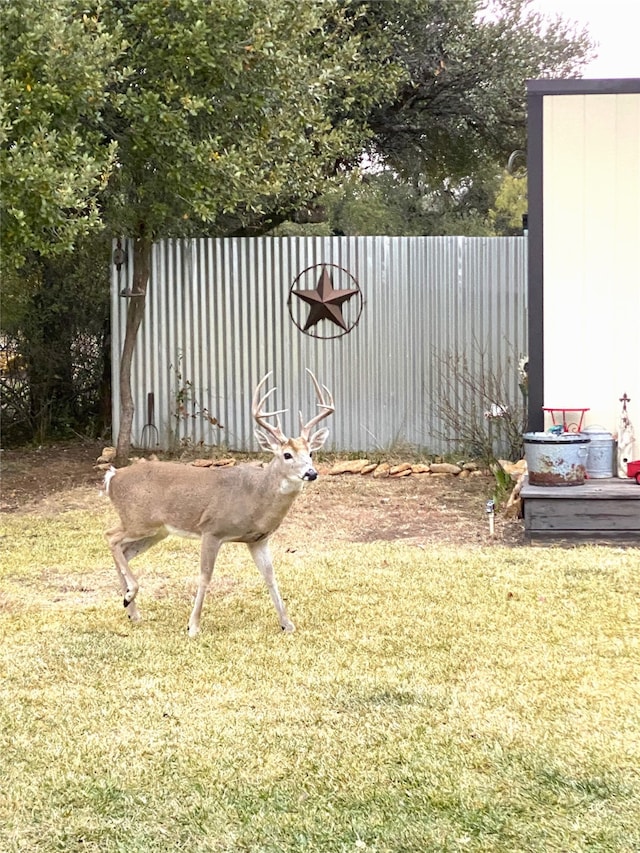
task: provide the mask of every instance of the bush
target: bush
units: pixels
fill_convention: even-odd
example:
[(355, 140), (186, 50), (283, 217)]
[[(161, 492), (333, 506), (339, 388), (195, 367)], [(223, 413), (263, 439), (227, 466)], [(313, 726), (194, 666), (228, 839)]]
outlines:
[(84, 242), (72, 255), (47, 259), (33, 255), (22, 269), (5, 277), (2, 325), (0, 329), (0, 386), (2, 393), (1, 411), (4, 444), (15, 444), (33, 441), (39, 443), (76, 434), (95, 436), (103, 432), (110, 420), (109, 242), (104, 238), (93, 238)]

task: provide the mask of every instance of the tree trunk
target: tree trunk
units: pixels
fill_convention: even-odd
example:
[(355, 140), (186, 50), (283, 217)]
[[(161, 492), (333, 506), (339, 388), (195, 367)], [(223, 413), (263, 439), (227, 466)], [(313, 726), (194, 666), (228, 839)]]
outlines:
[(121, 358), (119, 379), (120, 387), (120, 423), (116, 449), (117, 461), (123, 462), (128, 457), (131, 446), (131, 432), (135, 410), (131, 384), (131, 367), (137, 336), (145, 311), (146, 295), (150, 272), (152, 241), (145, 237), (139, 237), (134, 241), (133, 264), (133, 285), (127, 312), (125, 337)]

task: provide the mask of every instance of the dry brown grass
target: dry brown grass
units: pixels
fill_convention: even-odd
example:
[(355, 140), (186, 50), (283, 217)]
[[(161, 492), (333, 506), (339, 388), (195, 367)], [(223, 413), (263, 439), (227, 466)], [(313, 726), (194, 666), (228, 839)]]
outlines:
[(244, 547), (225, 546), (203, 613), (202, 635), (190, 641), (185, 631), (197, 575), (197, 543), (171, 539), (139, 558), (141, 625), (128, 624), (101, 531), (114, 519), (109, 503), (87, 488), (62, 491), (3, 518), (0, 614), (0, 849), (15, 852), (236, 853), (487, 851), (630, 853), (640, 848), (640, 684), (638, 680), (640, 551), (616, 548), (528, 549), (499, 521), (497, 539), (489, 539), (483, 506), (490, 483), (406, 478), (395, 482), (325, 477), (308, 488), (273, 541), (282, 592), (299, 631), (289, 637), (280, 633), (272, 606)]

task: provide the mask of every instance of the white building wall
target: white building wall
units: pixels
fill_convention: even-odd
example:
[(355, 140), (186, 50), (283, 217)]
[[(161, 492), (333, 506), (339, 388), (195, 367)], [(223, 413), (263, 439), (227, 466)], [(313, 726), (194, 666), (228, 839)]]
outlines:
[(626, 391), (636, 411), (640, 411), (640, 94), (590, 94), (586, 95), (545, 95), (544, 102), (543, 180), (544, 184), (544, 372), (545, 406), (589, 406), (586, 424), (599, 424), (615, 433), (621, 409), (619, 399)]

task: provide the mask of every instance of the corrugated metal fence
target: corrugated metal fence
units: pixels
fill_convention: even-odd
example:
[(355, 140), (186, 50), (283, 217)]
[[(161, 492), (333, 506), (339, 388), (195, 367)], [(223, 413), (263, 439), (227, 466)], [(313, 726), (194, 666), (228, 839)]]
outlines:
[[(499, 372), (526, 350), (526, 241), (522, 238), (404, 237), (326, 238), (228, 238), (161, 241), (154, 248), (146, 311), (135, 352), (132, 378), (136, 410), (132, 440), (140, 444), (147, 419), (147, 394), (154, 393), (154, 417), (161, 449), (173, 449), (184, 443), (225, 446), (237, 450), (257, 450), (249, 404), (256, 383), (269, 370), (278, 389), (269, 407), (290, 409), (282, 422), (285, 433), (298, 435), (297, 410), (312, 414), (316, 402), (304, 367), (310, 368), (334, 393), (336, 413), (326, 425), (332, 430), (327, 449), (346, 451), (382, 449), (405, 444), (440, 453), (447, 449), (438, 401), (450, 357), (465, 356), (472, 368), (481, 356), (485, 367)], [(303, 333), (309, 305), (289, 293), (292, 289), (315, 290), (324, 263), (336, 289), (354, 288), (354, 279), (362, 293), (362, 311), (358, 319), (359, 296), (341, 304), (346, 327), (358, 322), (348, 334), (326, 340)], [(123, 343), (128, 299), (119, 294), (131, 284), (131, 246), (126, 263), (112, 274), (113, 419), (114, 437), (119, 429), (119, 361)], [(342, 331), (324, 319), (308, 331), (329, 336)], [(517, 373), (514, 367), (510, 391), (517, 400)]]

